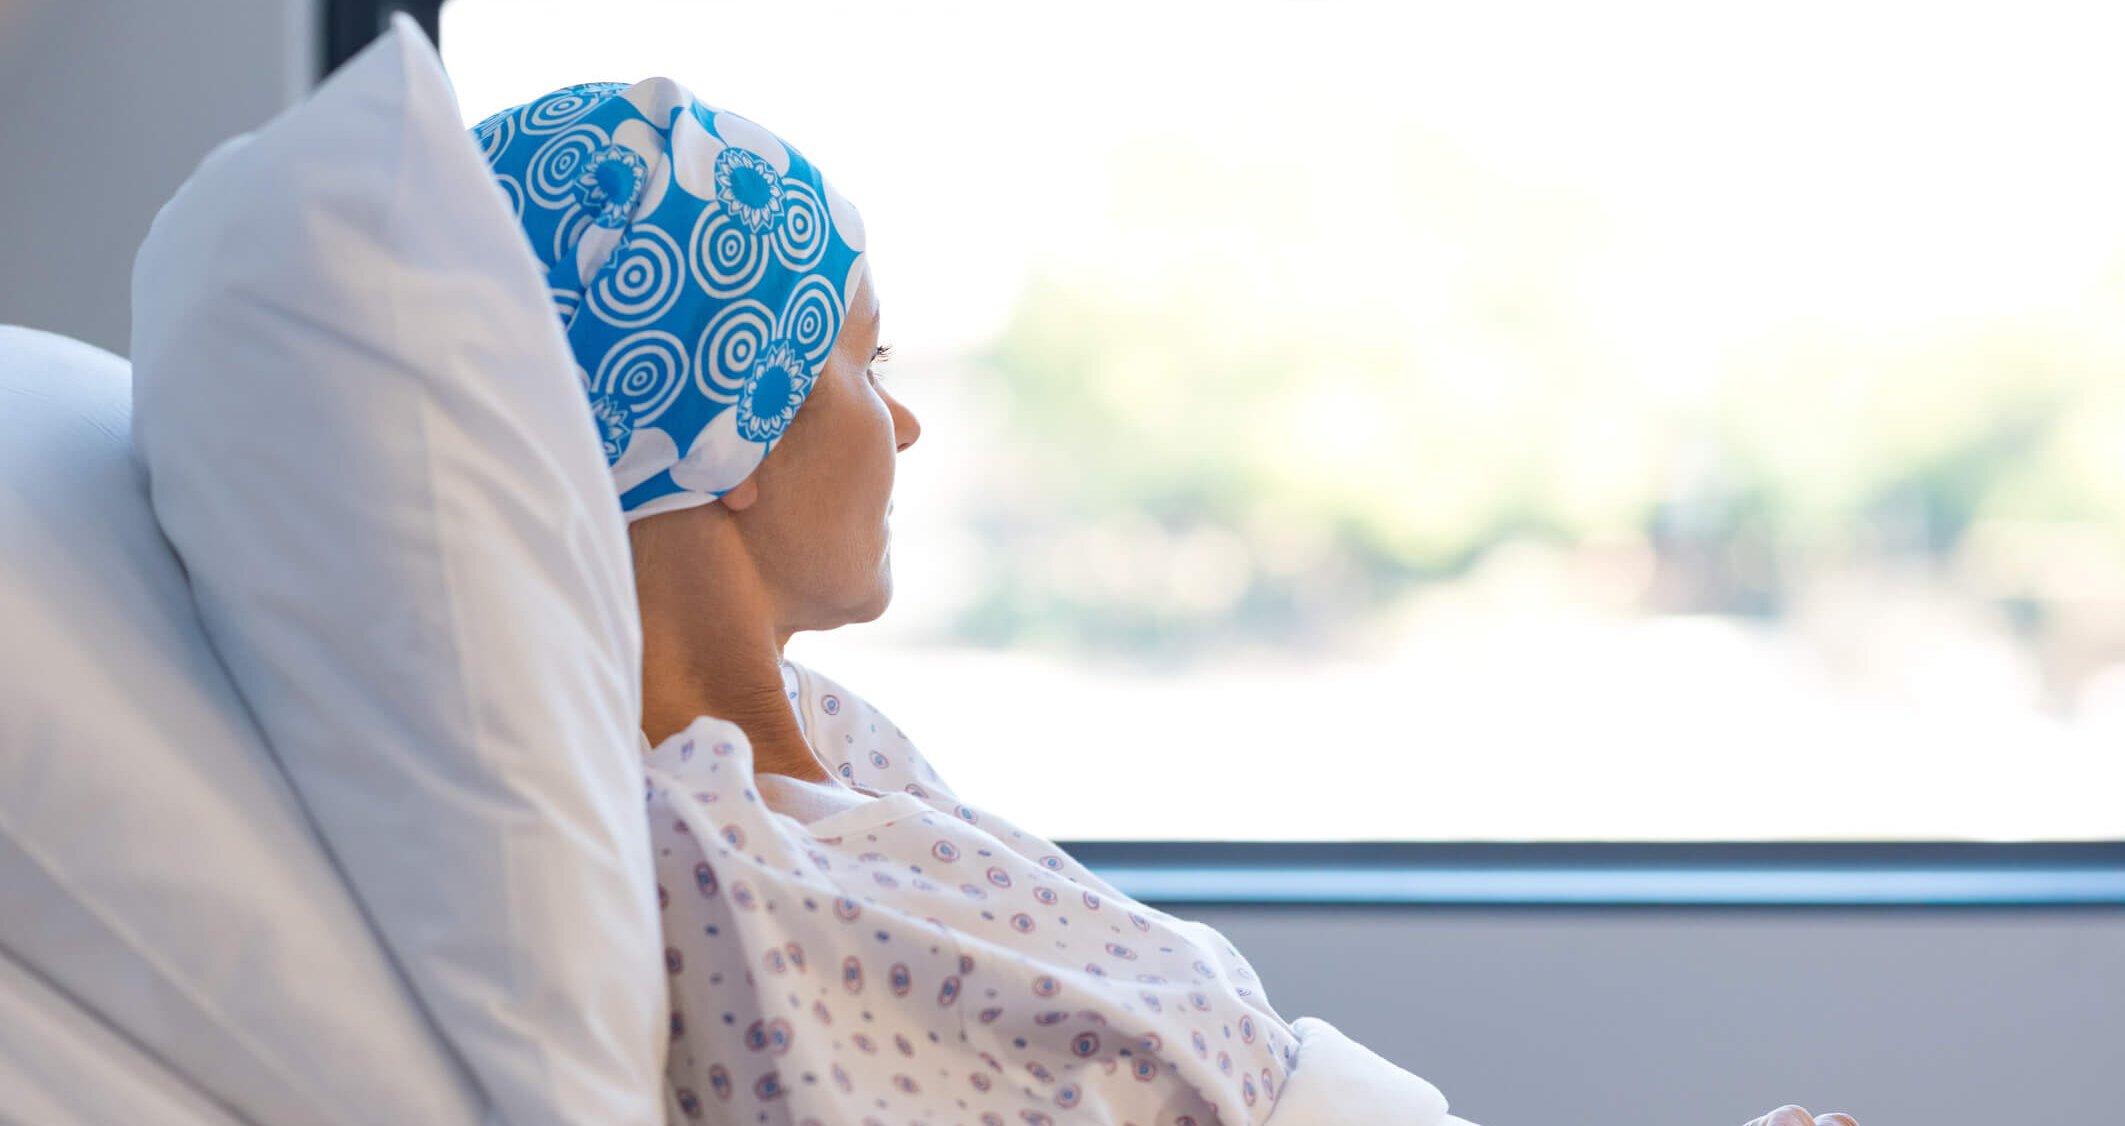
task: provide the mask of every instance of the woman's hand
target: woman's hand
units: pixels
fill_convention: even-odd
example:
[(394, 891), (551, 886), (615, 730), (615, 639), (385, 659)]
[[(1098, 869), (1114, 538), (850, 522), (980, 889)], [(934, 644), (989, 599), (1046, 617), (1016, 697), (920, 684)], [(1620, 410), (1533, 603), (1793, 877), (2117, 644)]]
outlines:
[(1805, 1109), (1794, 1105), (1788, 1105), (1779, 1108), (1746, 1124), (1746, 1126), (1858, 1126), (1857, 1122), (1849, 1115), (1834, 1112), (1812, 1117)]

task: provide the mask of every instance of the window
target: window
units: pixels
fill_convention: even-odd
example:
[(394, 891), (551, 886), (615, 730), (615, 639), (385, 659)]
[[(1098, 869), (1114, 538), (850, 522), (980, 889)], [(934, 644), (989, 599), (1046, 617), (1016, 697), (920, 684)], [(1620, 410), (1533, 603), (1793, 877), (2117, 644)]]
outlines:
[(442, 42), (469, 121), (569, 82), (668, 75), (791, 140), (864, 212), (898, 391), (926, 421), (923, 441), (903, 459), (895, 520), (897, 604), (881, 623), (793, 641), (791, 653), (880, 703), (962, 791), (1063, 839), (1394, 840), (2095, 839), (2125, 830), (2125, 390), (2125, 72), (2111, 59), (2125, 22), (2104, 5), (1851, 3), (1750, 9), (1676, 3), (1094, 2), (1070, 5), (451, 1)]

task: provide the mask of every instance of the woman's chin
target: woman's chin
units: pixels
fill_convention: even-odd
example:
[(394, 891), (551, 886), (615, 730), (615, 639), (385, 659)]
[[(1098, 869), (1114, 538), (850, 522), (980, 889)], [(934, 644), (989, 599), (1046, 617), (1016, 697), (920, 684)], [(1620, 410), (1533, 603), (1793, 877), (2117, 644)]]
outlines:
[(871, 602), (874, 607), (865, 621), (875, 620), (883, 615), (889, 606), (893, 595), (893, 580), (889, 553), (881, 562)]
[(851, 600), (847, 614), (847, 624), (858, 624), (873, 621), (882, 616), (890, 604), (893, 592), (893, 583), (889, 554), (881, 563), (868, 587), (860, 597)]

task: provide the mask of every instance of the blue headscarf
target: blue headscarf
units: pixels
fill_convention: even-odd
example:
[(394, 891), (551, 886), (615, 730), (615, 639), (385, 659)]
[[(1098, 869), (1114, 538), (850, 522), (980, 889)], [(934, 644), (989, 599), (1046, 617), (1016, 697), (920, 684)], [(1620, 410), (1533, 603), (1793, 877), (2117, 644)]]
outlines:
[(839, 335), (865, 243), (858, 214), (796, 150), (748, 119), (707, 106), (670, 79), (652, 78), (636, 84), (600, 83), (567, 87), (486, 119), (472, 130), (544, 267), (628, 520), (712, 501), (748, 477), (793, 420)]

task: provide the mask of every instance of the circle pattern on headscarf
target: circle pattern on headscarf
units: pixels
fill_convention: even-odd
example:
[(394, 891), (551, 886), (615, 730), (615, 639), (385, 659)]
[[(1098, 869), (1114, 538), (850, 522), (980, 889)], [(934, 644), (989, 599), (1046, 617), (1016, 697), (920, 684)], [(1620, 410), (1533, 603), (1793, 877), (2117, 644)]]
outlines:
[(685, 282), (684, 252), (669, 234), (654, 226), (636, 225), (628, 230), (589, 289), (590, 306), (599, 318), (614, 326), (629, 328), (652, 324), (662, 319), (679, 299)]
[(742, 301), (726, 307), (703, 336), (695, 367), (695, 389), (705, 398), (713, 402), (728, 404), (736, 403), (757, 361), (775, 331), (776, 317), (758, 301)]
[(758, 234), (726, 212), (718, 210), (703, 213), (693, 232), (690, 260), (697, 280), (711, 297), (737, 298), (759, 288), (770, 266), (765, 243)]
[(523, 107), (503, 113), (520, 119), (523, 131), (528, 134), (550, 133), (581, 118), (614, 93), (626, 88), (624, 83), (587, 83), (569, 86), (546, 95)]
[(491, 160), (514, 139), (517, 129), (514, 117), (507, 113), (492, 115), (474, 127), (474, 135), (480, 144), (483, 155)]
[(799, 282), (791, 294), (780, 321), (781, 327), (801, 353), (808, 365), (818, 365), (829, 355), (839, 330), (840, 319), (837, 306), (837, 296), (830, 283), (816, 276), (808, 276)]
[(576, 126), (545, 142), (530, 165), (528, 185), (532, 196), (540, 204), (555, 207), (568, 207), (576, 202), (576, 181), (587, 169), (594, 156), (609, 144), (609, 136), (594, 126)]
[(774, 231), (775, 249), (785, 268), (804, 272), (816, 265), (827, 249), (831, 228), (826, 209), (816, 193), (800, 182), (786, 183), (782, 201), (782, 220)]
[(652, 424), (671, 405), (687, 383), (687, 358), (680, 340), (668, 333), (651, 329), (628, 338), (606, 354), (595, 381), (596, 390), (627, 405), (633, 426)]

